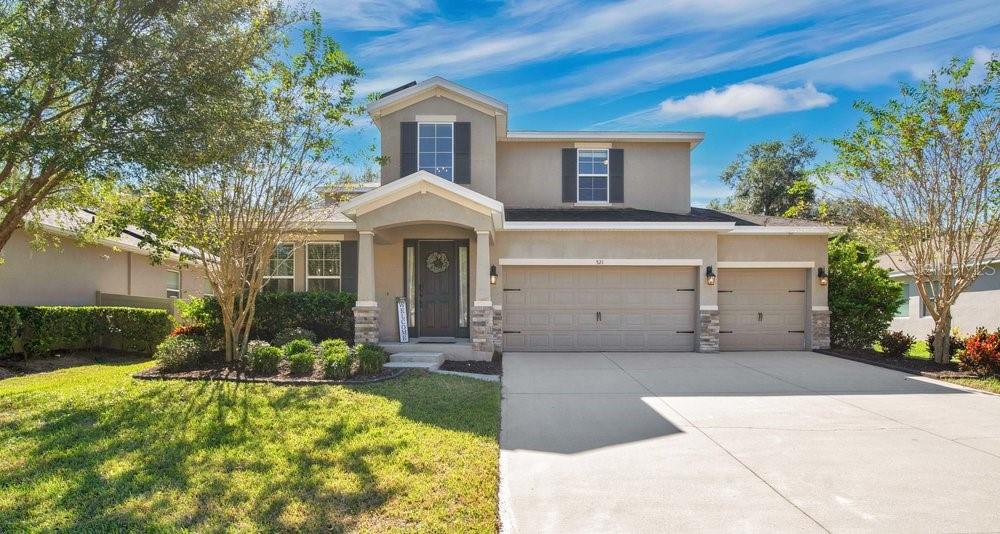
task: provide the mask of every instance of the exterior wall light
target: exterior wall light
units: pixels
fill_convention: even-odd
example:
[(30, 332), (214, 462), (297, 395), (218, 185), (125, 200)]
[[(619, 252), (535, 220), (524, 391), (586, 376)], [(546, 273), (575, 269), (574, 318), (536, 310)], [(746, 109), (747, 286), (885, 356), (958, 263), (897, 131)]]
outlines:
[(495, 285), (497, 283), (498, 277), (497, 269), (495, 265), (491, 265), (490, 270), (490, 283), (491, 285)]
[(829, 278), (824, 268), (820, 267), (817, 272), (818, 279), (820, 286), (827, 286)]
[(709, 265), (706, 269), (706, 273), (705, 276), (707, 285), (712, 286), (716, 284), (717, 279), (717, 275), (713, 271), (713, 267)]

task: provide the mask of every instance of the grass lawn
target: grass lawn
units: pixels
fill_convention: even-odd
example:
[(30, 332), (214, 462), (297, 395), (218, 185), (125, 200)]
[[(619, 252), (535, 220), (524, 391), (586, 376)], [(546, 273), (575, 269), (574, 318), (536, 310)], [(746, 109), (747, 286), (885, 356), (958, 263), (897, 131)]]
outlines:
[(942, 380), (985, 391), (1000, 394), (1000, 378), (993, 377), (981, 378), (975, 377), (977, 378), (942, 378)]
[(496, 531), (500, 391), (498, 384), (450, 376), (413, 374), (405, 378), (358, 387), (324, 386), (295, 387), (199, 382), (144, 382), (129, 376), (151, 363), (86, 366), (0, 381), (0, 532), (69, 530), (95, 532), (142, 531)]

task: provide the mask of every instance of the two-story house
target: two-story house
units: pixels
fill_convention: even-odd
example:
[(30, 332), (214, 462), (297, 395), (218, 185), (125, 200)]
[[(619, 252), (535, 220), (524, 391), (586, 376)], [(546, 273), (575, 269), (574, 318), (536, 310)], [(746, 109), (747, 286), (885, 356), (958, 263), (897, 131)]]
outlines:
[(409, 341), (446, 340), (471, 344), (475, 358), (489, 358), (493, 351), (694, 351), (821, 348), (829, 345), (826, 273), (828, 226), (786, 219), (735, 215), (691, 206), (690, 154), (703, 139), (703, 133), (673, 132), (509, 131), (507, 106), (499, 100), (437, 77), (389, 91), (367, 108), (380, 131), (382, 151), (389, 161), (381, 170), (381, 185), (338, 206), (334, 216), (316, 223), (320, 233), (297, 253), (288, 249), (275, 259), (274, 283), (302, 291), (316, 285), (357, 291), (356, 342), (398, 342), (402, 308)]

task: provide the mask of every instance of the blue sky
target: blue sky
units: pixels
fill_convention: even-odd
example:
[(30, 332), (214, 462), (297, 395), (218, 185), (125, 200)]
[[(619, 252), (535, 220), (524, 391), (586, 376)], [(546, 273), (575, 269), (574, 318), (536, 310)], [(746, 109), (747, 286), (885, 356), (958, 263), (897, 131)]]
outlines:
[[(383, 91), (407, 82), (439, 75), (507, 102), (511, 130), (674, 130), (706, 132), (706, 139), (692, 154), (693, 202), (699, 205), (729, 192), (717, 179), (722, 168), (750, 143), (802, 133), (815, 140), (822, 160), (832, 155), (826, 139), (840, 135), (860, 118), (851, 105), (860, 98), (880, 104), (897, 93), (898, 82), (919, 79), (954, 55), (984, 58), (1000, 50), (1000, 0), (936, 1), (682, 0), (595, 2), (578, 0), (461, 2), (426, 0), (318, 0), (315, 6), (325, 18), (325, 27), (366, 71), (361, 91)], [(377, 132), (370, 125), (353, 134), (352, 144), (377, 142)]]

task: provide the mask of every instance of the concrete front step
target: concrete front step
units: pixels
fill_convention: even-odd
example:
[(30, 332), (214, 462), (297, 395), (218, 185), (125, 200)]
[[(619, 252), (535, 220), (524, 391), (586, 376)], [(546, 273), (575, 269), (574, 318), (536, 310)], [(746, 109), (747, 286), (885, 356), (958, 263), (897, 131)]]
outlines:
[(402, 353), (440, 353), (445, 355), (445, 359), (454, 360), (469, 360), (474, 358), (471, 344), (467, 342), (449, 343), (422, 343), (410, 341), (410, 343), (388, 342), (381, 342), (380, 344), (385, 350), (391, 354)]
[(401, 362), (389, 362), (383, 365), (387, 368), (409, 368), (424, 369), (430, 371), (436, 371), (440, 365), (439, 363), (429, 362), (417, 362), (403, 361)]
[(439, 352), (398, 352), (390, 355), (390, 362), (397, 363), (429, 363), (439, 365), (446, 359), (444, 354)]

